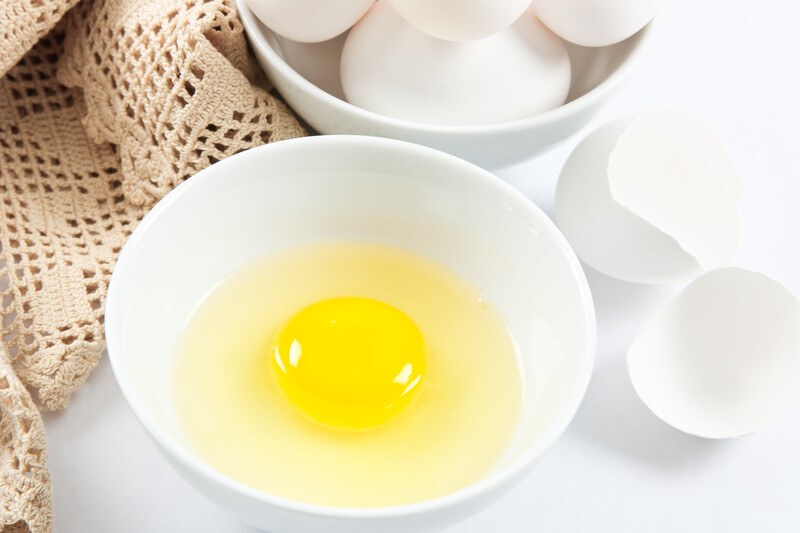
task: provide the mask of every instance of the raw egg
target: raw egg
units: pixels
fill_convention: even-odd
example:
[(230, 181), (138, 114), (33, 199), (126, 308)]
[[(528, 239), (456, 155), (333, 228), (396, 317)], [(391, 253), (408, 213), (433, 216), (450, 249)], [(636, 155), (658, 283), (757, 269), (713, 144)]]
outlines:
[(470, 283), (442, 265), (408, 250), (367, 242), (327, 242), (278, 252), (244, 267), (219, 284), (196, 307), (178, 341), (173, 379), (175, 412), (185, 439), (205, 462), (229, 477), (277, 496), (320, 505), (363, 508), (402, 505), (443, 496), (484, 477), (514, 444), (523, 403), (524, 383), (515, 342), (501, 314)]
[(279, 387), (291, 406), (308, 419), (333, 428), (363, 430), (383, 425), (393, 419), (412, 399), (425, 372), (427, 357), (423, 335), (411, 319), (395, 307), (373, 299), (352, 297), (340, 297), (320, 301), (305, 308), (291, 318), (278, 332), (271, 347), (273, 374)]

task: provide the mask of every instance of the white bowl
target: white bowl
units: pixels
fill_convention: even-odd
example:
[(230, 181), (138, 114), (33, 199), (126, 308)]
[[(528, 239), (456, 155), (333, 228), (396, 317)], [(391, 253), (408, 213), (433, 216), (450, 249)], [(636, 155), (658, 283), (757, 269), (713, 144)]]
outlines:
[[(107, 347), (115, 376), (128, 403), (174, 468), (199, 491), (246, 522), (274, 533), (310, 531), (325, 533), (433, 531), (476, 512), (509, 489), (566, 428), (585, 393), (594, 360), (595, 321), (590, 292), (579, 262), (553, 223), (534, 204), (502, 180), (473, 165), (428, 148), (392, 140), (358, 136), (319, 136), (271, 144), (236, 155), (205, 169), (171, 192), (144, 218), (123, 249), (113, 274), (106, 304)], [(452, 269), (480, 289), (504, 317), (519, 346), (526, 386), (519, 430), (505, 458), (489, 475), (469, 487), (439, 498), (409, 505), (374, 509), (353, 509), (324, 507), (286, 499), (251, 488), (215, 470), (196, 455), (182, 433), (171, 402), (171, 367), (176, 339), (190, 313), (211, 287), (244, 265), (281, 249), (309, 243), (342, 239), (379, 241), (418, 252)]]
[(614, 46), (601, 48), (585, 48), (567, 43), (573, 67), (573, 82), (567, 103), (557, 109), (531, 117), (499, 124), (467, 127), (430, 125), (399, 120), (359, 108), (344, 101), (339, 78), (339, 59), (344, 36), (319, 44), (296, 43), (274, 33), (261, 23), (247, 7), (245, 0), (236, 0), (250, 42), (258, 61), (272, 82), (296, 113), (318, 132), (326, 134), (345, 134), (372, 135), (409, 141), (442, 150), (489, 169), (501, 168), (525, 160), (545, 151), (574, 134), (589, 122), (638, 61), (653, 33), (653, 22), (631, 38)]

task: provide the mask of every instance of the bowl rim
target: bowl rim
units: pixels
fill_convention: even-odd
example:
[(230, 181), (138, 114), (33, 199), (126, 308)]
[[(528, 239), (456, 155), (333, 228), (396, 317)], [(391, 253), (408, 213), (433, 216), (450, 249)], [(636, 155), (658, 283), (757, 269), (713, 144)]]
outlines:
[[(573, 419), (585, 395), (594, 366), (597, 334), (595, 310), (588, 282), (577, 257), (553, 221), (525, 195), (504, 180), (473, 164), (431, 148), (403, 141), (376, 137), (349, 135), (324, 135), (285, 140), (251, 149), (229, 157), (199, 172), (173, 189), (147, 213), (131, 234), (120, 253), (110, 280), (106, 301), (105, 316), (106, 347), (113, 373), (124, 398), (139, 421), (159, 446), (191, 473), (215, 485), (223, 487), (257, 502), (308, 516), (341, 519), (366, 519), (408, 517), (463, 504), (477, 497), (487, 495), (521, 476), (534, 464), (535, 460), (559, 438)], [(280, 496), (260, 490), (227, 476), (204, 461), (186, 445), (181, 443), (152, 416), (124, 370), (118, 355), (124, 351), (118, 333), (123, 327), (113, 319), (125, 305), (119, 294), (120, 276), (124, 276), (137, 243), (145, 238), (153, 223), (189, 190), (207, 181), (220, 178), (230, 161), (248, 159), (255, 161), (288, 151), (311, 150), (323, 143), (359, 151), (374, 149), (394, 152), (405, 157), (432, 160), (450, 166), (461, 179), (470, 179), (494, 190), (495, 194), (518, 201), (540, 224), (539, 229), (547, 232), (567, 261), (583, 305), (583, 320), (586, 325), (586, 349), (580, 356), (586, 362), (581, 368), (568, 402), (568, 410), (544, 431), (540, 439), (513, 460), (493, 470), (487, 475), (459, 490), (434, 498), (408, 504), (378, 507), (339, 507), (308, 503)]]
[(358, 107), (334, 96), (321, 89), (309, 81), (292, 68), (275, 50), (269, 43), (259, 28), (260, 23), (247, 4), (247, 0), (235, 0), (246, 34), (251, 45), (266, 58), (268, 63), (290, 81), (292, 85), (340, 113), (357, 117), (361, 120), (384, 127), (425, 134), (481, 135), (524, 131), (554, 123), (580, 112), (602, 97), (630, 73), (646, 51), (653, 37), (660, 18), (659, 14), (630, 38), (640, 38), (639, 42), (625, 59), (608, 78), (583, 95), (554, 109), (528, 117), (504, 122), (472, 126), (450, 126), (420, 123), (394, 118)]

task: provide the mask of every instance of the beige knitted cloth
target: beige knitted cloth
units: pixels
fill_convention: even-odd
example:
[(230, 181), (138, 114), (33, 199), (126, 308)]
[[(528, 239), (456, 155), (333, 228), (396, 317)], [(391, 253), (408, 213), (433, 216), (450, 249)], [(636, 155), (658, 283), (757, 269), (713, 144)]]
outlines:
[(43, 423), (36, 408), (61, 409), (95, 366), (103, 348), (103, 302), (115, 258), (133, 227), (151, 205), (178, 183), (217, 160), (252, 146), (305, 134), (290, 112), (266, 91), (248, 52), (241, 24), (230, 0), (0, 0), (0, 105), (0, 315), (3, 321), (0, 348), (0, 531), (50, 532), (53, 525)]

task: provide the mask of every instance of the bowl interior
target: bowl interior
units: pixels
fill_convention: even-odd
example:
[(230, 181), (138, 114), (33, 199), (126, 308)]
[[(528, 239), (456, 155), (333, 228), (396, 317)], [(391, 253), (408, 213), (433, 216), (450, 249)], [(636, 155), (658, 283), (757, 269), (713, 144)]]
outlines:
[(244, 152), (206, 169), (176, 189), (144, 219), (122, 252), (113, 276), (107, 304), (106, 322), (110, 357), (123, 392), (146, 427), (186, 462), (196, 461), (173, 413), (170, 385), (175, 340), (193, 310), (212, 287), (244, 265), (282, 249), (321, 241), (342, 240), (378, 241), (415, 251), (443, 264), (473, 283), (503, 315), (519, 346), (526, 386), (520, 431), (504, 463), (541, 450), (555, 438), (570, 420), (585, 391), (593, 360), (594, 318), (585, 280), (576, 259), (553, 224), (531, 202), (496, 177), (460, 160), (416, 145), (368, 137), (326, 136), (286, 141)]
[[(332, 96), (345, 102), (344, 92), (342, 88), (339, 68), (341, 55), (347, 32), (333, 39), (320, 43), (301, 43), (290, 40), (275, 33), (254, 17), (256, 30), (262, 38), (286, 64), (313, 85)], [(567, 102), (571, 102), (585, 95), (610, 78), (628, 59), (644, 38), (645, 30), (620, 43), (608, 47), (594, 48), (583, 47), (565, 42), (571, 60), (573, 75)]]

